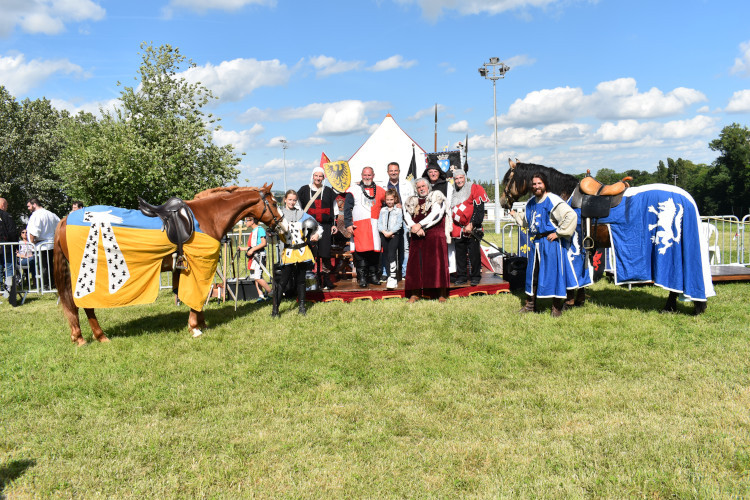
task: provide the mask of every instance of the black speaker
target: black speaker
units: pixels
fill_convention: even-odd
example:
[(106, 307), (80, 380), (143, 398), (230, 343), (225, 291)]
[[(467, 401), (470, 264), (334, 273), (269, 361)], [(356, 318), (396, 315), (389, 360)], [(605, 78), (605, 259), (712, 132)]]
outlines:
[(503, 280), (509, 283), (510, 291), (523, 290), (525, 286), (526, 270), (528, 263), (528, 259), (525, 257), (521, 257), (506, 255), (503, 260)]
[(257, 299), (259, 296), (253, 279), (239, 279), (239, 286), (236, 280), (231, 279), (227, 281), (227, 288), (228, 292), (227, 296), (230, 297), (229, 290), (232, 293), (237, 293), (237, 300), (241, 301), (245, 301)]

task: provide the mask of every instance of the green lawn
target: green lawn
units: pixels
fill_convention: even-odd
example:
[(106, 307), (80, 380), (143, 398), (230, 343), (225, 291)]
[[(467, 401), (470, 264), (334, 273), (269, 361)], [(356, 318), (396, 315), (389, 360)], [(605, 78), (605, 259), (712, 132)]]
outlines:
[(292, 302), (283, 303), (281, 320), (270, 319), (270, 305), (212, 303), (205, 312), (210, 325), (202, 338), (191, 339), (186, 329), (187, 309), (175, 307), (165, 292), (154, 305), (98, 311), (111, 343), (74, 347), (53, 296), (31, 297), (22, 308), (0, 304), (0, 496), (85, 498), (390, 497), (596, 497), (747, 497), (750, 487), (750, 284), (719, 285), (705, 315), (693, 317), (691, 305), (679, 304), (680, 314), (658, 314), (668, 293), (652, 286), (628, 290), (602, 282), (591, 288), (588, 306), (551, 319), (548, 301), (542, 314), (519, 316), (520, 295), (450, 299), (446, 305), (426, 300), (410, 305), (403, 300), (311, 305), (307, 317), (299, 317)]

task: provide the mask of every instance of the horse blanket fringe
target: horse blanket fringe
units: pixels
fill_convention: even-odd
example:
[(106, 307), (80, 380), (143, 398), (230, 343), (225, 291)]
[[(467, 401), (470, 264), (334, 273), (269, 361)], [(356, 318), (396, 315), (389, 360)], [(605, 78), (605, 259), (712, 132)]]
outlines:
[[(161, 265), (164, 258), (175, 252), (176, 246), (168, 240), (160, 219), (145, 216), (139, 211), (107, 206), (92, 206), (70, 213), (67, 218), (67, 242), (74, 301), (79, 308), (108, 308), (155, 302), (158, 295)], [(208, 294), (218, 263), (220, 242), (202, 232), (196, 220), (194, 234), (182, 248), (189, 268), (181, 271), (178, 292), (179, 299), (193, 309), (200, 311)]]
[(609, 225), (614, 257), (612, 264), (616, 284), (640, 283), (653, 281), (657, 285), (671, 291), (682, 293), (690, 300), (704, 301), (715, 294), (712, 282), (707, 244), (700, 235), (700, 216), (696, 205), (689, 193), (677, 187), (664, 184), (652, 184), (627, 189), (620, 204), (611, 209), (609, 216), (598, 221)]

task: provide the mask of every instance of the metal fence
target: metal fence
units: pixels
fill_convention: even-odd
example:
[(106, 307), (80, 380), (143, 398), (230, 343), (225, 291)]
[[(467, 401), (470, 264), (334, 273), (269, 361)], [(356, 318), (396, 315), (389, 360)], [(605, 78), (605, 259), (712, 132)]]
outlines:
[(15, 280), (17, 293), (21, 294), (23, 303), (28, 293), (44, 294), (57, 292), (54, 282), (53, 271), (53, 262), (52, 241), (45, 240), (35, 244), (20, 242), (12, 242), (0, 243), (0, 276), (2, 277), (4, 290), (8, 290), (12, 284), (10, 280)]
[(750, 265), (750, 246), (748, 242), (750, 227), (750, 215), (746, 215), (742, 220), (735, 216), (723, 215), (725, 216), (701, 216), (701, 235), (708, 245), (710, 265)]

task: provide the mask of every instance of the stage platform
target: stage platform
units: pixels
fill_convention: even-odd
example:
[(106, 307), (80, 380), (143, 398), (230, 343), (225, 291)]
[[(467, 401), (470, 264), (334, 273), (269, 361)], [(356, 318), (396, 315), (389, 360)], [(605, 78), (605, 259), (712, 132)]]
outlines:
[(712, 281), (715, 282), (738, 281), (750, 281), (750, 268), (740, 265), (712, 265), (711, 268)]
[[(360, 288), (355, 280), (347, 279), (335, 282), (336, 288), (329, 290), (307, 291), (306, 300), (313, 302), (327, 302), (334, 301), (351, 302), (357, 300), (373, 300), (397, 298), (404, 298), (404, 280), (400, 281), (396, 290), (387, 290), (384, 283), (380, 285), (370, 285), (366, 288)], [(449, 292), (449, 297), (464, 297), (474, 295), (492, 295), (509, 292), (509, 284), (500, 277), (487, 272), (483, 272), (481, 281), (477, 286), (465, 285), (451, 285)]]

